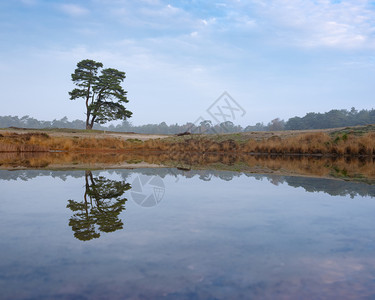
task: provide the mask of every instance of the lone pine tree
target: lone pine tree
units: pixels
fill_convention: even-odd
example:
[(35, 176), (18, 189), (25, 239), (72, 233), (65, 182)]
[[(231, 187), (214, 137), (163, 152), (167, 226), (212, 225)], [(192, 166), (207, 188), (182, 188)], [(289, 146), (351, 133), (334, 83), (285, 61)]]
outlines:
[(92, 129), (95, 122), (96, 123), (103, 124), (109, 121), (116, 120), (125, 120), (131, 117), (132, 112), (126, 109), (124, 104), (128, 102), (126, 95), (128, 93), (122, 88), (121, 84), (125, 78), (125, 73), (112, 68), (102, 69), (104, 64), (91, 60), (87, 59), (79, 62), (74, 72), (71, 76), (72, 80), (77, 87), (70, 92), (69, 91), (70, 100), (75, 100), (81, 98), (85, 99), (86, 111), (86, 129)]

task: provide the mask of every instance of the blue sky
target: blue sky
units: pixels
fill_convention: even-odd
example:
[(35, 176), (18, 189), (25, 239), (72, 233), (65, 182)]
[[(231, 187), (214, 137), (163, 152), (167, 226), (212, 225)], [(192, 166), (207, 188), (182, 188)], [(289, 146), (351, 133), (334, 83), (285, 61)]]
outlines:
[(257, 0), (179, 1), (145, 0), (134, 1), (118, 0), (54, 1), (40, 0), (2, 0), (0, 4), (0, 51), (1, 115), (27, 115), (46, 120), (59, 119), (66, 115), (70, 119), (84, 119), (84, 101), (69, 101), (68, 93), (73, 87), (70, 77), (78, 61), (88, 58), (102, 62), (105, 67), (112, 67), (126, 72), (127, 76), (124, 85), (130, 101), (128, 107), (134, 114), (130, 121), (136, 124), (168, 122), (173, 123), (193, 122), (198, 118), (209, 119), (206, 109), (226, 90), (247, 113), (234, 122), (243, 125), (267, 122), (276, 117), (285, 119), (310, 112), (323, 112), (336, 108), (372, 109), (375, 105), (375, 1), (363, 0)]

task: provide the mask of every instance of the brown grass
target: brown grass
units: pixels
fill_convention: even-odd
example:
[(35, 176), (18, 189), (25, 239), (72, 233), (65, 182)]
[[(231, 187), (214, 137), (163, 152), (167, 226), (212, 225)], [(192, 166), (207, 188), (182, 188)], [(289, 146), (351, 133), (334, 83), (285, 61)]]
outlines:
[(41, 143), (35, 142), (35, 140), (42, 141), (49, 139), (48, 135), (41, 133), (28, 133), (24, 134), (10, 133), (0, 134), (0, 152), (35, 152), (48, 151), (48, 147), (46, 147)]
[(174, 152), (189, 152), (212, 153), (239, 153), (292, 155), (296, 154), (301, 155), (323, 155), (346, 156), (371, 156), (375, 155), (375, 133), (368, 133), (362, 136), (343, 134), (345, 135), (331, 136), (321, 131), (316, 133), (309, 133), (285, 137), (283, 138), (276, 136), (269, 137), (259, 140), (249, 138), (244, 141), (237, 141), (229, 136), (228, 140), (218, 141), (209, 136), (193, 136), (186, 138), (177, 139), (149, 140), (144, 142), (142, 150), (152, 150)]
[(78, 137), (52, 137), (43, 133), (28, 133), (24, 134), (10, 133), (0, 134), (0, 152), (30, 152), (53, 151), (78, 151), (93, 150), (97, 151), (120, 150), (126, 148), (127, 142), (118, 138), (102, 138), (98, 139), (94, 137), (86, 137), (82, 138)]
[(315, 132), (287, 136), (267, 135), (262, 139), (256, 139), (238, 134), (226, 135), (194, 135), (176, 138), (154, 139), (143, 141), (135, 139), (124, 140), (118, 137), (98, 138), (94, 137), (78, 137), (50, 136), (44, 133), (27, 133), (23, 134), (11, 133), (0, 134), (0, 152), (30, 152), (53, 151), (81, 152), (86, 151), (100, 152), (113, 151), (155, 151), (173, 153), (195, 153), (239, 153), (285, 155), (355, 156), (375, 156), (375, 132), (370, 132), (363, 135), (358, 135), (347, 133), (331, 135), (324, 132)]

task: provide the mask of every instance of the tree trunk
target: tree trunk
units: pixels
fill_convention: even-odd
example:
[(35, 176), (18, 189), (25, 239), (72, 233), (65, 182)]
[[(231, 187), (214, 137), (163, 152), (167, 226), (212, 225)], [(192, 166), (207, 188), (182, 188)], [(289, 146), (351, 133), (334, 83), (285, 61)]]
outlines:
[(90, 117), (88, 113), (87, 112), (86, 125), (86, 129), (92, 129), (92, 126), (89, 121), (91, 120), (89, 119)]
[(91, 128), (89, 128), (90, 112), (89, 108), (89, 104), (90, 92), (91, 84), (89, 83), (87, 91), (86, 101), (85, 105), (86, 103), (86, 129), (92, 129), (92, 125)]
[(94, 114), (91, 119), (91, 121), (87, 122), (86, 125), (86, 129), (92, 129), (94, 125), (95, 119), (96, 118)]

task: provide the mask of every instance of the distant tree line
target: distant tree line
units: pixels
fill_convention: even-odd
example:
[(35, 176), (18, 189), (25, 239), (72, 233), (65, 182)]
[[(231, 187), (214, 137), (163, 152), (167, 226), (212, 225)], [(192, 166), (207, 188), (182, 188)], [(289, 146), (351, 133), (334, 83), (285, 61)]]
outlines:
[[(164, 122), (157, 124), (133, 125), (125, 119), (121, 124), (105, 126), (96, 123), (94, 129), (127, 132), (132, 132), (150, 134), (176, 134), (188, 131), (194, 133), (229, 133), (238, 132), (261, 131), (297, 130), (312, 129), (320, 129), (371, 124), (375, 124), (375, 109), (357, 111), (354, 107), (349, 111), (344, 109), (340, 110), (334, 110), (324, 113), (308, 113), (303, 117), (295, 117), (291, 118), (286, 121), (276, 118), (271, 121), (267, 124), (262, 123), (258, 123), (244, 127), (237, 125), (230, 121), (223, 122), (219, 124), (214, 124), (209, 120), (204, 120), (197, 124), (187, 123), (182, 125), (174, 124), (169, 125)], [(0, 116), (0, 128), (14, 127), (39, 129), (44, 128), (61, 128), (86, 129), (86, 122), (79, 120), (69, 121), (67, 117), (58, 120), (48, 121), (40, 121), (29, 116), (24, 116), (20, 118), (17, 116)]]
[(298, 117), (290, 118), (285, 124), (285, 130), (316, 129), (320, 129), (340, 127), (373, 124), (375, 123), (375, 109), (367, 110), (362, 110), (358, 111), (353, 106), (350, 111), (344, 109), (340, 110), (335, 109), (325, 113), (309, 113), (302, 117)]
[(27, 115), (20, 118), (17, 116), (0, 116), (0, 128), (14, 127), (25, 128), (33, 128), (37, 129), (48, 128), (65, 128), (80, 129), (84, 129), (86, 125), (85, 121), (80, 120), (68, 121), (68, 117), (64, 117), (59, 120), (55, 119), (52, 121), (41, 121)]

